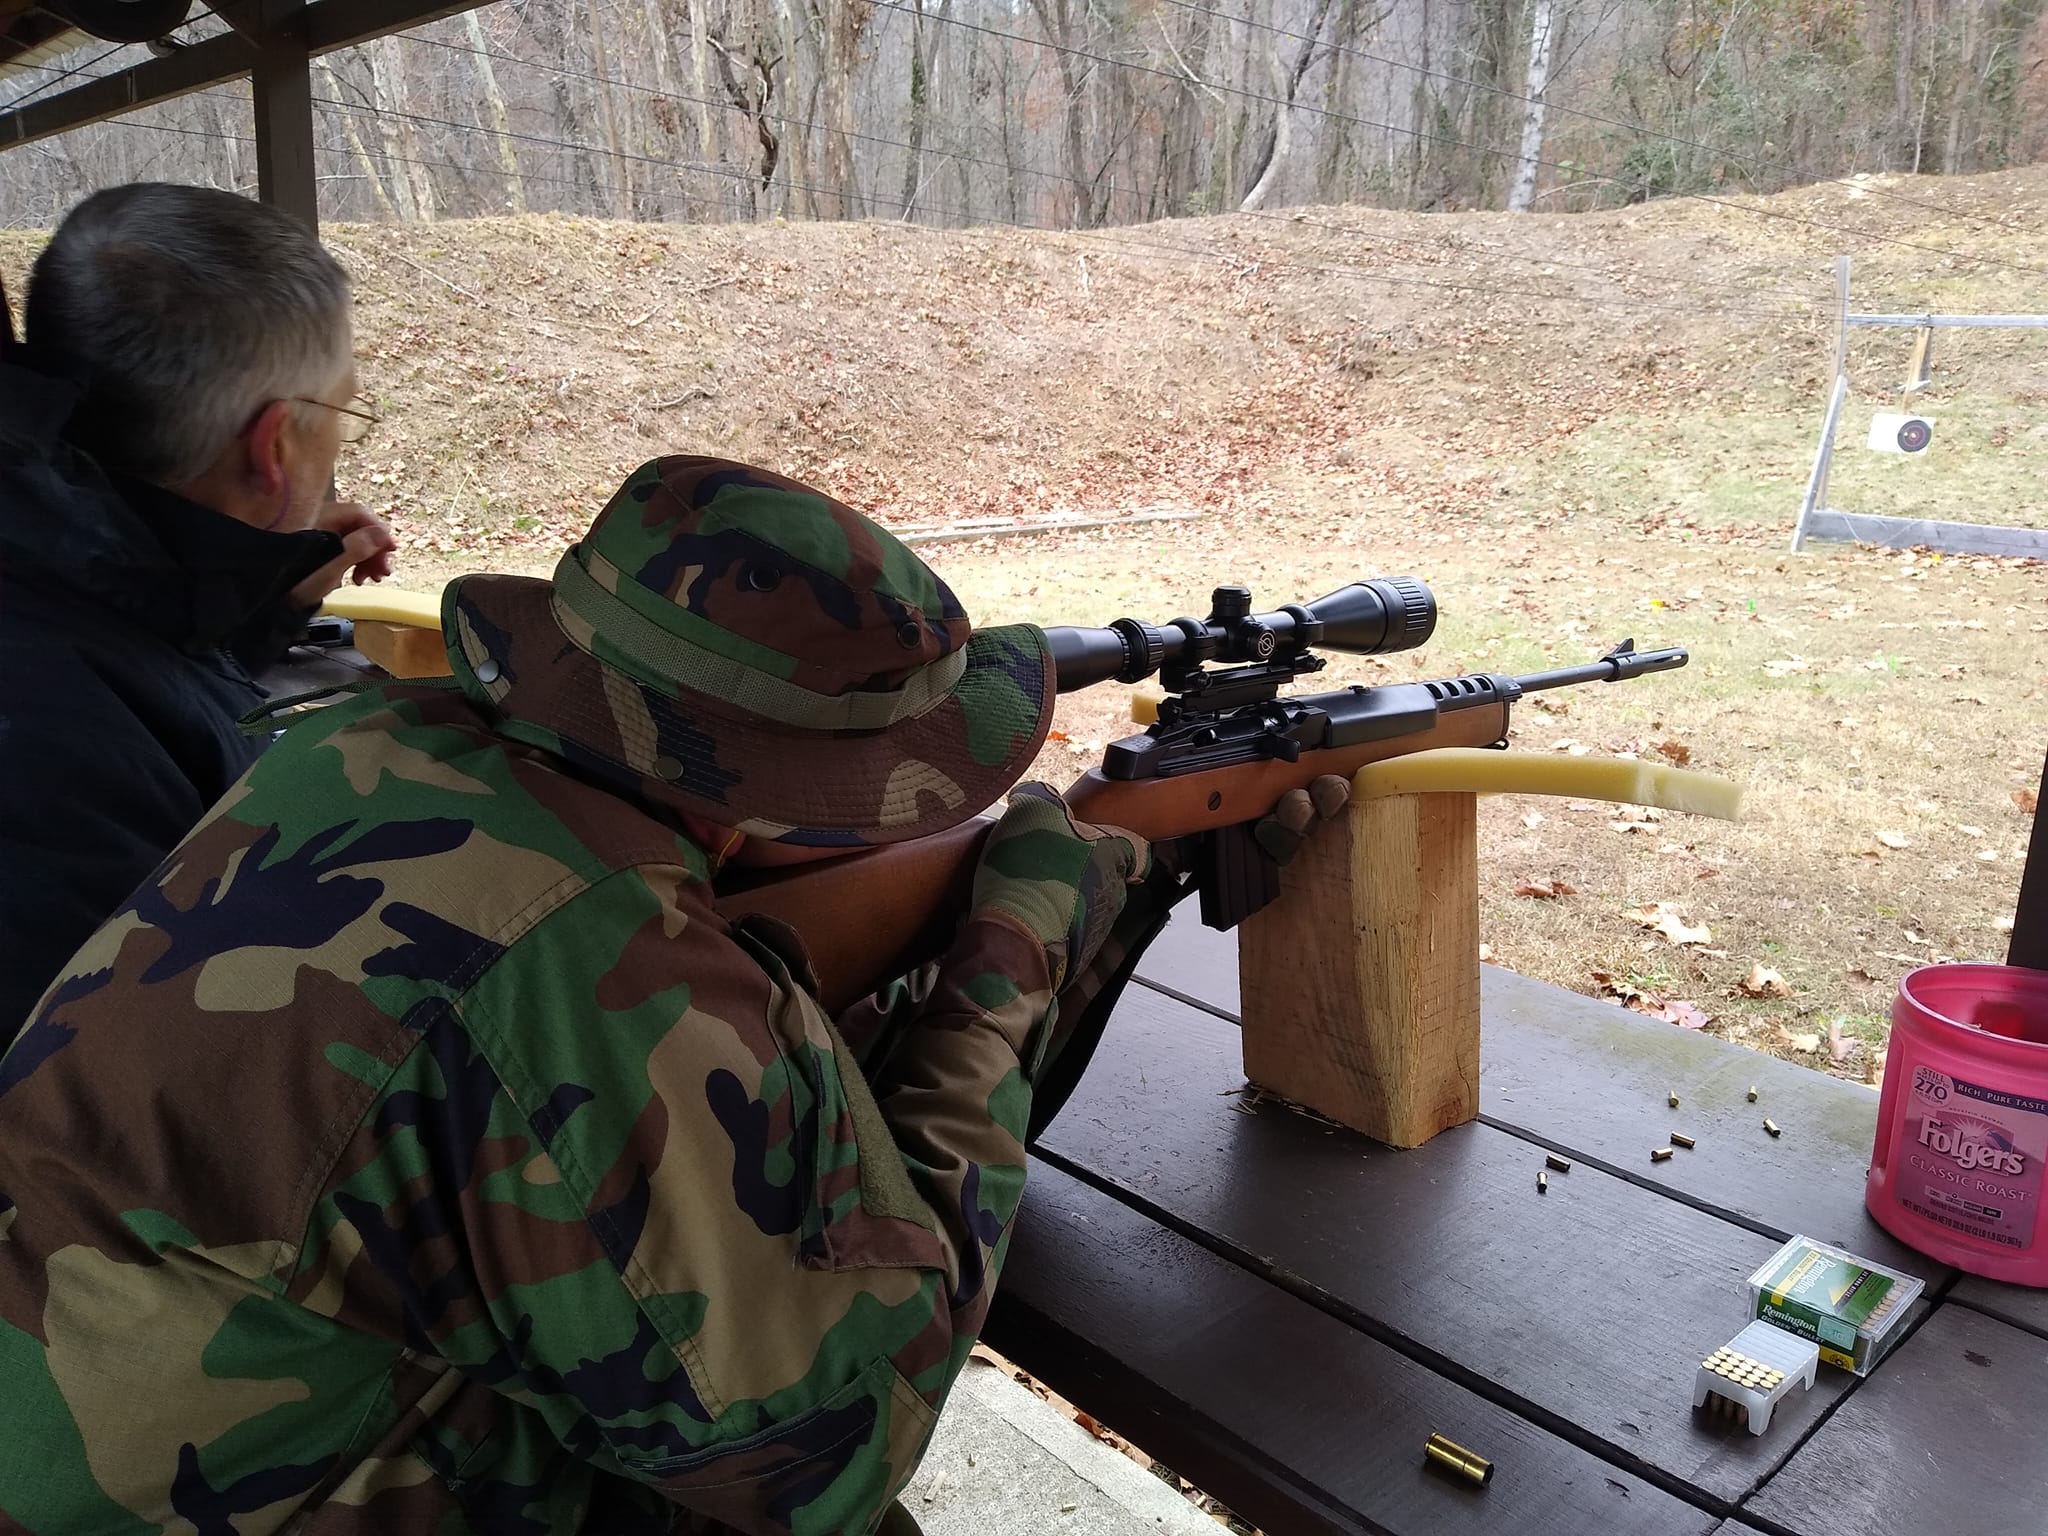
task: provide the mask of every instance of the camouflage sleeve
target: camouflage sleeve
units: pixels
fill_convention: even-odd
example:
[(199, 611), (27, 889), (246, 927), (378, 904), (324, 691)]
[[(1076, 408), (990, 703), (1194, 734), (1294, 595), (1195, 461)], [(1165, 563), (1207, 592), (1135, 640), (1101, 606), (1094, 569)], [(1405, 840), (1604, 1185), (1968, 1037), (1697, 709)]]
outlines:
[[(565, 1447), (603, 1478), (628, 1479), (701, 1520), (755, 1532), (867, 1532), (910, 1477), (985, 1314), (998, 1251), (1021, 1196), (1028, 1093), (1017, 1054), (1036, 1046), (1049, 1001), (1041, 946), (1002, 920), (969, 922), (902, 1026), (888, 1072), (871, 1086), (841, 1034), (772, 948), (743, 932), (728, 935), (679, 872), (642, 868), (600, 881), (520, 937), (467, 993), (408, 1015), (422, 1041), (380, 1091), (339, 1162), (307, 1236), (294, 1289), (304, 1304), (428, 1350), (539, 1415), (555, 1457)], [(507, 1507), (525, 1505), (535, 1481), (502, 1447), (445, 1443), (431, 1460), (491, 1481)]]

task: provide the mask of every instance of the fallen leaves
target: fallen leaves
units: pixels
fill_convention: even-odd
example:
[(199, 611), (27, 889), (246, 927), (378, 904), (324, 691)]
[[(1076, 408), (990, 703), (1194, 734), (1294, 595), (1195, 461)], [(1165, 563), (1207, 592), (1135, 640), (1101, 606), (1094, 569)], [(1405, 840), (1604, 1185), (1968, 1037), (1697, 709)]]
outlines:
[(1790, 998), (1794, 991), (1780, 972), (1764, 966), (1760, 962), (1753, 965), (1747, 976), (1738, 983), (1733, 995), (1738, 994), (1754, 998)]
[(2011, 799), (2015, 807), (2022, 815), (2031, 816), (2036, 814), (2039, 802), (2038, 791), (2026, 788), (2012, 790)]
[(1691, 1001), (1675, 1000), (1664, 1004), (1650, 1016), (1691, 1031), (1701, 1029), (1711, 1022), (1711, 1016)]
[(1910, 840), (1900, 832), (1888, 830), (1879, 830), (1875, 835), (1878, 841), (1886, 847), (1895, 850), (1905, 849), (1911, 845)]
[(1590, 977), (1600, 986), (1602, 994), (1615, 1000), (1625, 1007), (1649, 1017), (1690, 1030), (1698, 1030), (1712, 1022), (1712, 1015), (1690, 1000), (1668, 1000), (1656, 994), (1645, 991), (1609, 972), (1595, 970)]
[(1711, 942), (1711, 930), (1706, 924), (1692, 924), (1679, 909), (1662, 902), (1654, 902), (1624, 910), (1619, 914), (1624, 918), (1656, 932), (1672, 945), (1702, 945)]
[(1541, 880), (1523, 880), (1514, 885), (1512, 893), (1517, 896), (1541, 899), (1552, 899), (1576, 893), (1576, 888), (1564, 881), (1557, 879)]
[(1860, 1042), (1845, 1040), (1839, 1019), (1831, 1019), (1827, 1027), (1827, 1043), (1829, 1056), (1832, 1063), (1840, 1065), (1860, 1050)]
[(1655, 743), (1652, 749), (1680, 767), (1690, 764), (1692, 754), (1689, 746), (1677, 740), (1669, 740)]

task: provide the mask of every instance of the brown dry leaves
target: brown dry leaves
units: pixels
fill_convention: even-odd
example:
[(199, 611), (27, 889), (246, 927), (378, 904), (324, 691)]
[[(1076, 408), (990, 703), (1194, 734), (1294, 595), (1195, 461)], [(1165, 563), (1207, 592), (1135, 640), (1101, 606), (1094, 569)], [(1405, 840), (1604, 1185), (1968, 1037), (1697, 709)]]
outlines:
[(1543, 899), (1552, 899), (1576, 893), (1576, 888), (1564, 881), (1557, 879), (1543, 880), (1522, 880), (1512, 888), (1515, 896)]
[(1755, 998), (1790, 998), (1794, 991), (1782, 974), (1757, 962), (1745, 978), (1730, 992), (1730, 996), (1740, 995)]
[(1664, 902), (1654, 902), (1623, 910), (1621, 916), (1657, 933), (1672, 945), (1703, 945), (1711, 942), (1711, 930), (1706, 924), (1692, 924), (1680, 909)]
[(1670, 999), (1643, 990), (1609, 972), (1595, 970), (1590, 978), (1599, 985), (1602, 993), (1629, 1009), (1685, 1029), (1698, 1030), (1712, 1022), (1712, 1016), (1693, 1001)]

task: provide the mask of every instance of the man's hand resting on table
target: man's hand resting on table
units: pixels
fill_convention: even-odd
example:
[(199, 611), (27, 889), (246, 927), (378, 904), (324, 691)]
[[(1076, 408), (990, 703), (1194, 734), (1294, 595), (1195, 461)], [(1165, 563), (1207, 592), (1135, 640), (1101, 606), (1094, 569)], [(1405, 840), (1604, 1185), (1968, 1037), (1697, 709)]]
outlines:
[(359, 585), (367, 580), (380, 582), (392, 574), (391, 555), (398, 545), (385, 521), (357, 503), (329, 502), (310, 526), (338, 534), (343, 540), (343, 553), (298, 583), (289, 594), (290, 603), (304, 610), (317, 609), (346, 579)]

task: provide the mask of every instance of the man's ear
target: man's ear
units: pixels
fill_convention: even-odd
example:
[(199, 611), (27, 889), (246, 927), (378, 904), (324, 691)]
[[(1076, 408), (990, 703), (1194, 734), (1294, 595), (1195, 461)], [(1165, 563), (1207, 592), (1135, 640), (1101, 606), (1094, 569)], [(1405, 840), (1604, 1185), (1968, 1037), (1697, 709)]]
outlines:
[(244, 462), (241, 468), (251, 488), (268, 500), (286, 495), (289, 483), (286, 467), (289, 450), (288, 438), (292, 422), (290, 402), (275, 399), (263, 408), (242, 435)]

